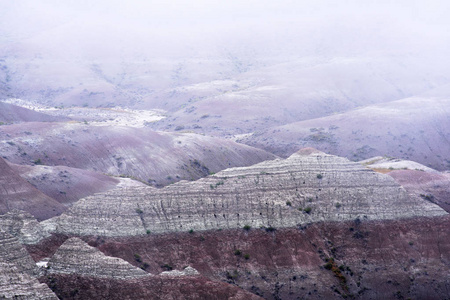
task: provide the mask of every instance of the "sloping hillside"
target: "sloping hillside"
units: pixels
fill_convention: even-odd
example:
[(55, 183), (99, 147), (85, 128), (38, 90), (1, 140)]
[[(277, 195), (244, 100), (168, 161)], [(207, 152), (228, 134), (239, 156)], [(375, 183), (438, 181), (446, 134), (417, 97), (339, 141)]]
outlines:
[(337, 155), (344, 156), (352, 160), (366, 159), (375, 156), (385, 156), (396, 157), (415, 161), (438, 170), (450, 169), (450, 132), (447, 128), (450, 128), (450, 100), (446, 97), (437, 97), (426, 96), (422, 97), (415, 97), (358, 109), (344, 113), (316, 119), (292, 123), (284, 126), (275, 127), (258, 132), (238, 140), (252, 146), (261, 148), (281, 156), (285, 157), (302, 147), (310, 146)]
[(228, 140), (209, 137), (191, 133), (172, 133), (156, 132), (146, 128), (141, 128), (101, 126), (93, 126), (77, 123), (26, 123), (22, 124), (3, 126), (0, 132), (0, 153), (10, 161), (17, 164), (32, 164), (61, 165), (120, 176), (133, 177), (150, 184), (157, 186), (165, 185), (182, 179), (193, 180), (223, 169), (236, 166), (246, 166), (276, 157), (268, 152)]
[(0, 157), (0, 214), (3, 214), (14, 209), (18, 209), (23, 210), (32, 214), (39, 220), (43, 220), (60, 214), (65, 210), (64, 206), (55, 200), (47, 196), (38, 190), (12, 170), (10, 166)]

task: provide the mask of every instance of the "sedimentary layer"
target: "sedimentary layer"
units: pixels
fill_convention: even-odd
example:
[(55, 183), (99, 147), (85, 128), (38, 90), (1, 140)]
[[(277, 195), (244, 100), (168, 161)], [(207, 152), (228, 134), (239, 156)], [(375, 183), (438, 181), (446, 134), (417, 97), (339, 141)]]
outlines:
[(89, 276), (105, 278), (128, 279), (146, 277), (150, 276), (150, 274), (130, 264), (123, 259), (107, 256), (97, 249), (90, 246), (80, 239), (78, 238), (70, 238), (63, 243), (50, 260), (48, 264), (48, 272), (52, 274), (76, 274), (80, 276)]
[(82, 199), (62, 215), (43, 222), (48, 230), (67, 234), (84, 235), (127, 236), (169, 232), (240, 228), (245, 227), (293, 227), (312, 222), (353, 220), (357, 218), (372, 220), (394, 219), (421, 216), (438, 216), (448, 214), (436, 205), (410, 195), (389, 176), (375, 172), (357, 163), (350, 162), (348, 159), (326, 154), (309, 148), (300, 151), (285, 160), (279, 159), (263, 162), (249, 167), (231, 168), (195, 182), (182, 182), (160, 189), (141, 187), (114, 190)]

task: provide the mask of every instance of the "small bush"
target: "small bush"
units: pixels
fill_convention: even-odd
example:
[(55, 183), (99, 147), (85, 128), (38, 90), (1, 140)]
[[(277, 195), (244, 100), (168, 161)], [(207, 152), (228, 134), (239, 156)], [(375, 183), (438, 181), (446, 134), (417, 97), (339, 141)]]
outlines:
[(292, 206), (292, 203), (289, 201), (287, 201), (286, 204), (288, 206)]
[(152, 232), (150, 230), (146, 230), (146, 234), (148, 235)]
[(319, 179), (322, 179), (323, 177), (323, 175), (321, 174), (317, 174), (317, 178)]
[(249, 225), (245, 225), (243, 228), (244, 230), (249, 231), (251, 228), (251, 226)]
[(192, 230), (191, 228), (189, 231), (189, 234), (193, 234), (194, 232), (193, 228)]
[(142, 210), (139, 208), (138, 207), (135, 211), (137, 212), (135, 213), (142, 214), (143, 214), (143, 210)]
[(271, 227), (266, 228), (266, 232), (274, 232), (276, 229), (274, 227), (270, 226)]
[(336, 208), (340, 208), (342, 206), (341, 203), (337, 202), (335, 205)]
[(238, 256), (242, 254), (241, 250), (237, 249), (234, 251), (234, 255)]
[(250, 255), (249, 254), (245, 254), (244, 257), (247, 261), (250, 257)]
[(138, 254), (134, 254), (135, 261), (141, 263), (142, 261), (141, 256)]
[(312, 208), (308, 206), (309, 207), (306, 207), (303, 211), (308, 214), (310, 214), (310, 213), (312, 210)]
[(172, 271), (173, 269), (173, 267), (169, 264), (165, 264), (160, 267), (164, 269), (167, 271)]

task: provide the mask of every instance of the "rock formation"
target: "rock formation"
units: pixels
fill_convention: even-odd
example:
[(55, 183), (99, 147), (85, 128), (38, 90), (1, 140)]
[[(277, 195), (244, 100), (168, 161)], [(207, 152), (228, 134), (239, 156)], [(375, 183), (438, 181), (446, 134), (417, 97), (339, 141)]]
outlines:
[(201, 274), (195, 269), (189, 266), (180, 271), (179, 270), (165, 271), (159, 274), (161, 276), (177, 277), (184, 276), (196, 276)]
[(76, 274), (80, 276), (89, 276), (105, 278), (126, 279), (130, 279), (151, 276), (150, 274), (132, 265), (120, 258), (110, 257), (105, 255), (97, 249), (88, 245), (85, 242), (78, 238), (70, 238), (58, 249), (48, 263), (48, 272), (54, 274)]
[(411, 196), (389, 176), (372, 171), (358, 163), (354, 163), (344, 158), (328, 155), (316, 150), (306, 148), (284, 160), (280, 159), (260, 163), (249, 167), (231, 168), (195, 182), (180, 182), (161, 189), (141, 187), (114, 190), (82, 199), (63, 215), (43, 222), (48, 229), (59, 233), (82, 235), (123, 236), (182, 231), (188, 231), (250, 227), (265, 227), (269, 228), (292, 227), (307, 223), (323, 221), (341, 221), (358, 219), (377, 220), (405, 218), (419, 216), (438, 216), (448, 214), (439, 207), (420, 198)]
[(1, 261), (0, 259), (0, 299), (31, 300), (57, 300), (58, 298), (48, 287), (46, 284), (39, 283), (37, 279), (25, 273), (22, 273), (14, 264)]
[(0, 215), (0, 228), (4, 231), (17, 238), (23, 244), (36, 244), (42, 239), (49, 236), (47, 232), (43, 230), (43, 228), (32, 215), (26, 212), (18, 210), (13, 210), (3, 215)]
[(36, 266), (34, 261), (29, 254), (21, 244), (17, 238), (12, 236), (4, 231), (0, 230), (0, 261), (12, 264), (16, 266), (19, 272), (24, 273), (31, 275), (36, 274)]

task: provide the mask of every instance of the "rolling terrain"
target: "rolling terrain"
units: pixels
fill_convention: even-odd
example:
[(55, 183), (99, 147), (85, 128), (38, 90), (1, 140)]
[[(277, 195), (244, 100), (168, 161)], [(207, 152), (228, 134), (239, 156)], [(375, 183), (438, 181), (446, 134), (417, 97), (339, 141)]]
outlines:
[[(150, 291), (142, 286), (153, 286), (156, 279), (164, 294), (168, 285), (195, 284), (203, 296), (205, 286), (216, 286), (213, 293), (222, 294), (226, 283), (265, 299), (289, 299), (299, 297), (314, 299), (340, 299), (347, 297), (358, 299), (407, 298), (443, 298), (449, 286), (446, 279), (449, 272), (448, 213), (426, 199), (409, 194), (388, 175), (377, 173), (360, 164), (311, 149), (304, 149), (285, 160), (279, 159), (245, 167), (228, 169), (194, 182), (182, 182), (160, 189), (146, 187), (117, 190), (91, 196), (78, 202), (62, 215), (39, 224), (53, 235), (25, 247), (37, 262), (51, 256), (46, 275), (40, 277), (41, 282), (47, 283), (58, 296), (72, 297), (75, 290), (85, 297), (105, 296), (113, 290), (115, 295), (133, 295), (140, 300), (149, 296)], [(119, 257), (154, 276), (147, 279), (135, 277), (130, 281), (109, 278), (107, 265), (95, 271), (95, 264), (112, 263), (111, 259), (89, 259), (89, 255), (101, 256), (98, 250), (109, 256)], [(64, 274), (73, 260), (80, 262), (78, 276)], [(76, 241), (69, 236), (78, 236), (94, 249), (78, 240), (74, 249), (68, 246)], [(123, 290), (105, 289), (109, 284), (123, 284)], [(193, 268), (199, 273), (183, 273), (187, 265)], [(192, 290), (182, 289), (182, 294), (192, 298)], [(179, 291), (176, 287), (171, 293)]]
[(450, 168), (450, 154), (448, 150), (450, 146), (450, 117), (450, 102), (447, 97), (427, 95), (422, 97), (414, 97), (358, 109), (343, 113), (321, 118), (297, 122), (281, 126), (266, 129), (238, 139), (243, 143), (267, 150), (280, 156), (285, 157), (296, 151), (299, 147), (310, 146), (333, 154), (347, 157), (352, 160), (361, 160), (376, 156), (386, 156), (412, 160), (438, 170), (446, 170)]
[(24, 124), (3, 126), (0, 132), (0, 150), (4, 158), (15, 164), (43, 164), (53, 166), (64, 166), (94, 171), (115, 176), (132, 177), (144, 182), (157, 186), (166, 185), (183, 179), (193, 180), (228, 167), (247, 165), (276, 157), (270, 153), (231, 141), (190, 133), (169, 133), (153, 131), (147, 128), (138, 128), (119, 126), (92, 126), (82, 123), (35, 123), (29, 122)]

